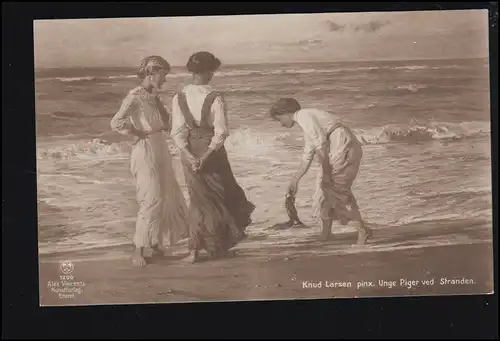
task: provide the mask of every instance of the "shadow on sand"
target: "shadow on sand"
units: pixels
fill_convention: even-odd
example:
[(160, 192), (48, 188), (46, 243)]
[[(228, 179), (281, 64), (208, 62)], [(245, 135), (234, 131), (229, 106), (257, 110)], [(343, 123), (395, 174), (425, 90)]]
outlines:
[[(380, 225), (376, 226), (367, 224), (372, 230), (373, 234), (365, 246), (359, 246), (359, 248), (382, 247), (386, 246), (389, 250), (397, 244), (397, 246), (425, 246), (434, 243), (444, 243), (455, 244), (459, 241), (471, 243), (489, 241), (492, 239), (492, 235), (491, 224), (483, 219), (464, 219), (460, 220), (441, 220), (423, 221), (401, 225)], [(344, 248), (355, 246), (357, 238), (357, 231), (337, 232), (333, 231), (333, 236), (327, 241), (320, 240), (320, 234), (305, 236), (299, 240), (295, 239), (288, 241), (285, 239), (277, 240), (276, 245), (271, 245), (266, 247), (249, 250), (245, 250), (245, 245), (240, 246), (242, 253), (250, 256), (250, 254), (265, 254), (267, 248), (276, 249), (288, 253), (310, 251), (312, 255), (316, 252), (326, 251), (334, 249), (340, 250)]]

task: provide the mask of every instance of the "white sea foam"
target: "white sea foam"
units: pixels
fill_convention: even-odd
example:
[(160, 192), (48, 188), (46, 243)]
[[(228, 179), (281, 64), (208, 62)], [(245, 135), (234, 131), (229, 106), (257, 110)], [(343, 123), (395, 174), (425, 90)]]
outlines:
[[(321, 69), (319, 68), (295, 68), (272, 70), (260, 70), (256, 69), (252, 70), (222, 70), (219, 72), (219, 76), (231, 77), (237, 77), (254, 75), (258, 76), (273, 75), (310, 74), (320, 74), (331, 73), (350, 72), (365, 71), (384, 70), (393, 71), (404, 70), (408, 71), (434, 69), (448, 69), (459, 68), (459, 65), (449, 65), (437, 67), (432, 67), (425, 65), (405, 65), (396, 67), (390, 66), (371, 66), (349, 67), (334, 67)], [(116, 75), (100, 77), (96, 76), (66, 77), (58, 77), (54, 79), (64, 82), (77, 82), (100, 81), (135, 78), (138, 76), (131, 74), (124, 74), (122, 75)], [(191, 75), (186, 72), (173, 72), (167, 77), (176, 78), (188, 77)]]
[[(399, 142), (412, 142), (432, 140), (459, 139), (488, 135), (490, 131), (490, 122), (470, 122), (454, 123), (438, 122), (424, 125), (416, 124), (395, 124), (367, 129), (356, 129), (355, 133), (363, 144), (381, 144)], [(90, 141), (79, 141), (75, 143), (39, 148), (37, 154), (38, 159), (84, 159), (125, 156), (130, 153), (132, 146), (131, 142), (110, 143), (101, 139), (95, 139)], [(226, 141), (226, 148), (230, 151), (236, 149), (240, 151), (245, 150), (249, 153), (256, 152), (265, 152), (267, 148), (283, 147), (281, 140), (285, 139), (290, 135), (273, 136), (259, 132), (254, 129), (236, 129)], [(177, 156), (178, 151), (175, 145), (169, 140), (171, 152)]]

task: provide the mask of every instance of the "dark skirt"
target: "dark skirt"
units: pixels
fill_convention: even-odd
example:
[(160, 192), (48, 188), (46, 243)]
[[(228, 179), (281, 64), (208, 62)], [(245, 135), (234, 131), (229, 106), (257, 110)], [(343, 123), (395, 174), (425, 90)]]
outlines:
[[(238, 185), (231, 168), (225, 148), (221, 147), (218, 151), (212, 152), (200, 172), (193, 172), (188, 161), (182, 156), (183, 168), (190, 198), (189, 217), (189, 226), (190, 236), (188, 245), (191, 250), (199, 250), (204, 249), (212, 254), (216, 254), (227, 251), (246, 237), (245, 230), (252, 222), (251, 215), (255, 208), (253, 204), (247, 200), (244, 190)], [(189, 149), (194, 156), (201, 157), (209, 145), (213, 133), (199, 128), (190, 132), (189, 143)]]

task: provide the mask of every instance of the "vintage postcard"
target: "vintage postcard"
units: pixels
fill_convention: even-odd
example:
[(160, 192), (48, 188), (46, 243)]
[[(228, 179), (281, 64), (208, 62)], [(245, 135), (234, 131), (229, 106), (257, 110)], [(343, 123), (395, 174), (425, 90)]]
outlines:
[(40, 306), (346, 298), (367, 297), (491, 294), (493, 288), (491, 149), (488, 14), (487, 10), (437, 11), (95, 19), (39, 20), (34, 23), (36, 90)]

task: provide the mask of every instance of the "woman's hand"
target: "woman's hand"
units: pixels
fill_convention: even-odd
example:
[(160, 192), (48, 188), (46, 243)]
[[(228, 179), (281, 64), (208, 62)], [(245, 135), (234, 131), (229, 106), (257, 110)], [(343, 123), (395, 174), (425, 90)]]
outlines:
[(147, 137), (147, 133), (144, 132), (135, 128), (136, 127), (132, 127), (129, 131), (129, 134), (133, 136), (134, 138), (134, 144), (138, 142), (138, 141)]
[(182, 152), (184, 155), (184, 156), (190, 165), (192, 170), (192, 171), (197, 172), (200, 166), (200, 160), (195, 156), (186, 148), (185, 147), (182, 151)]
[(299, 169), (295, 175), (292, 179), (288, 187), (288, 195), (295, 196), (297, 192), (298, 188), (298, 184), (300, 180), (305, 175), (309, 168), (312, 162), (314, 154), (306, 153), (305, 153), (301, 163), (299, 167)]
[(191, 154), (188, 157), (188, 161), (190, 164), (191, 168), (193, 172), (198, 172), (200, 168), (200, 160), (195, 156)]
[(325, 188), (330, 188), (334, 185), (333, 184), (332, 178), (330, 174), (325, 174), (325, 172), (322, 176), (321, 181), (321, 187), (327, 189)]
[(195, 171), (197, 172), (201, 171), (206, 161), (206, 157), (203, 157), (199, 159), (198, 167), (197, 167)]
[(147, 133), (141, 130), (140, 130), (133, 126), (131, 126), (128, 130), (130, 135), (132, 135), (139, 138), (143, 138), (147, 136)]
[(294, 197), (296, 194), (298, 190), (298, 185), (299, 181), (298, 179), (294, 177), (290, 182), (287, 191), (287, 195), (292, 196)]
[(199, 162), (199, 166), (197, 171), (200, 171), (209, 158), (210, 155), (212, 154), (213, 150), (209, 148), (200, 159)]

